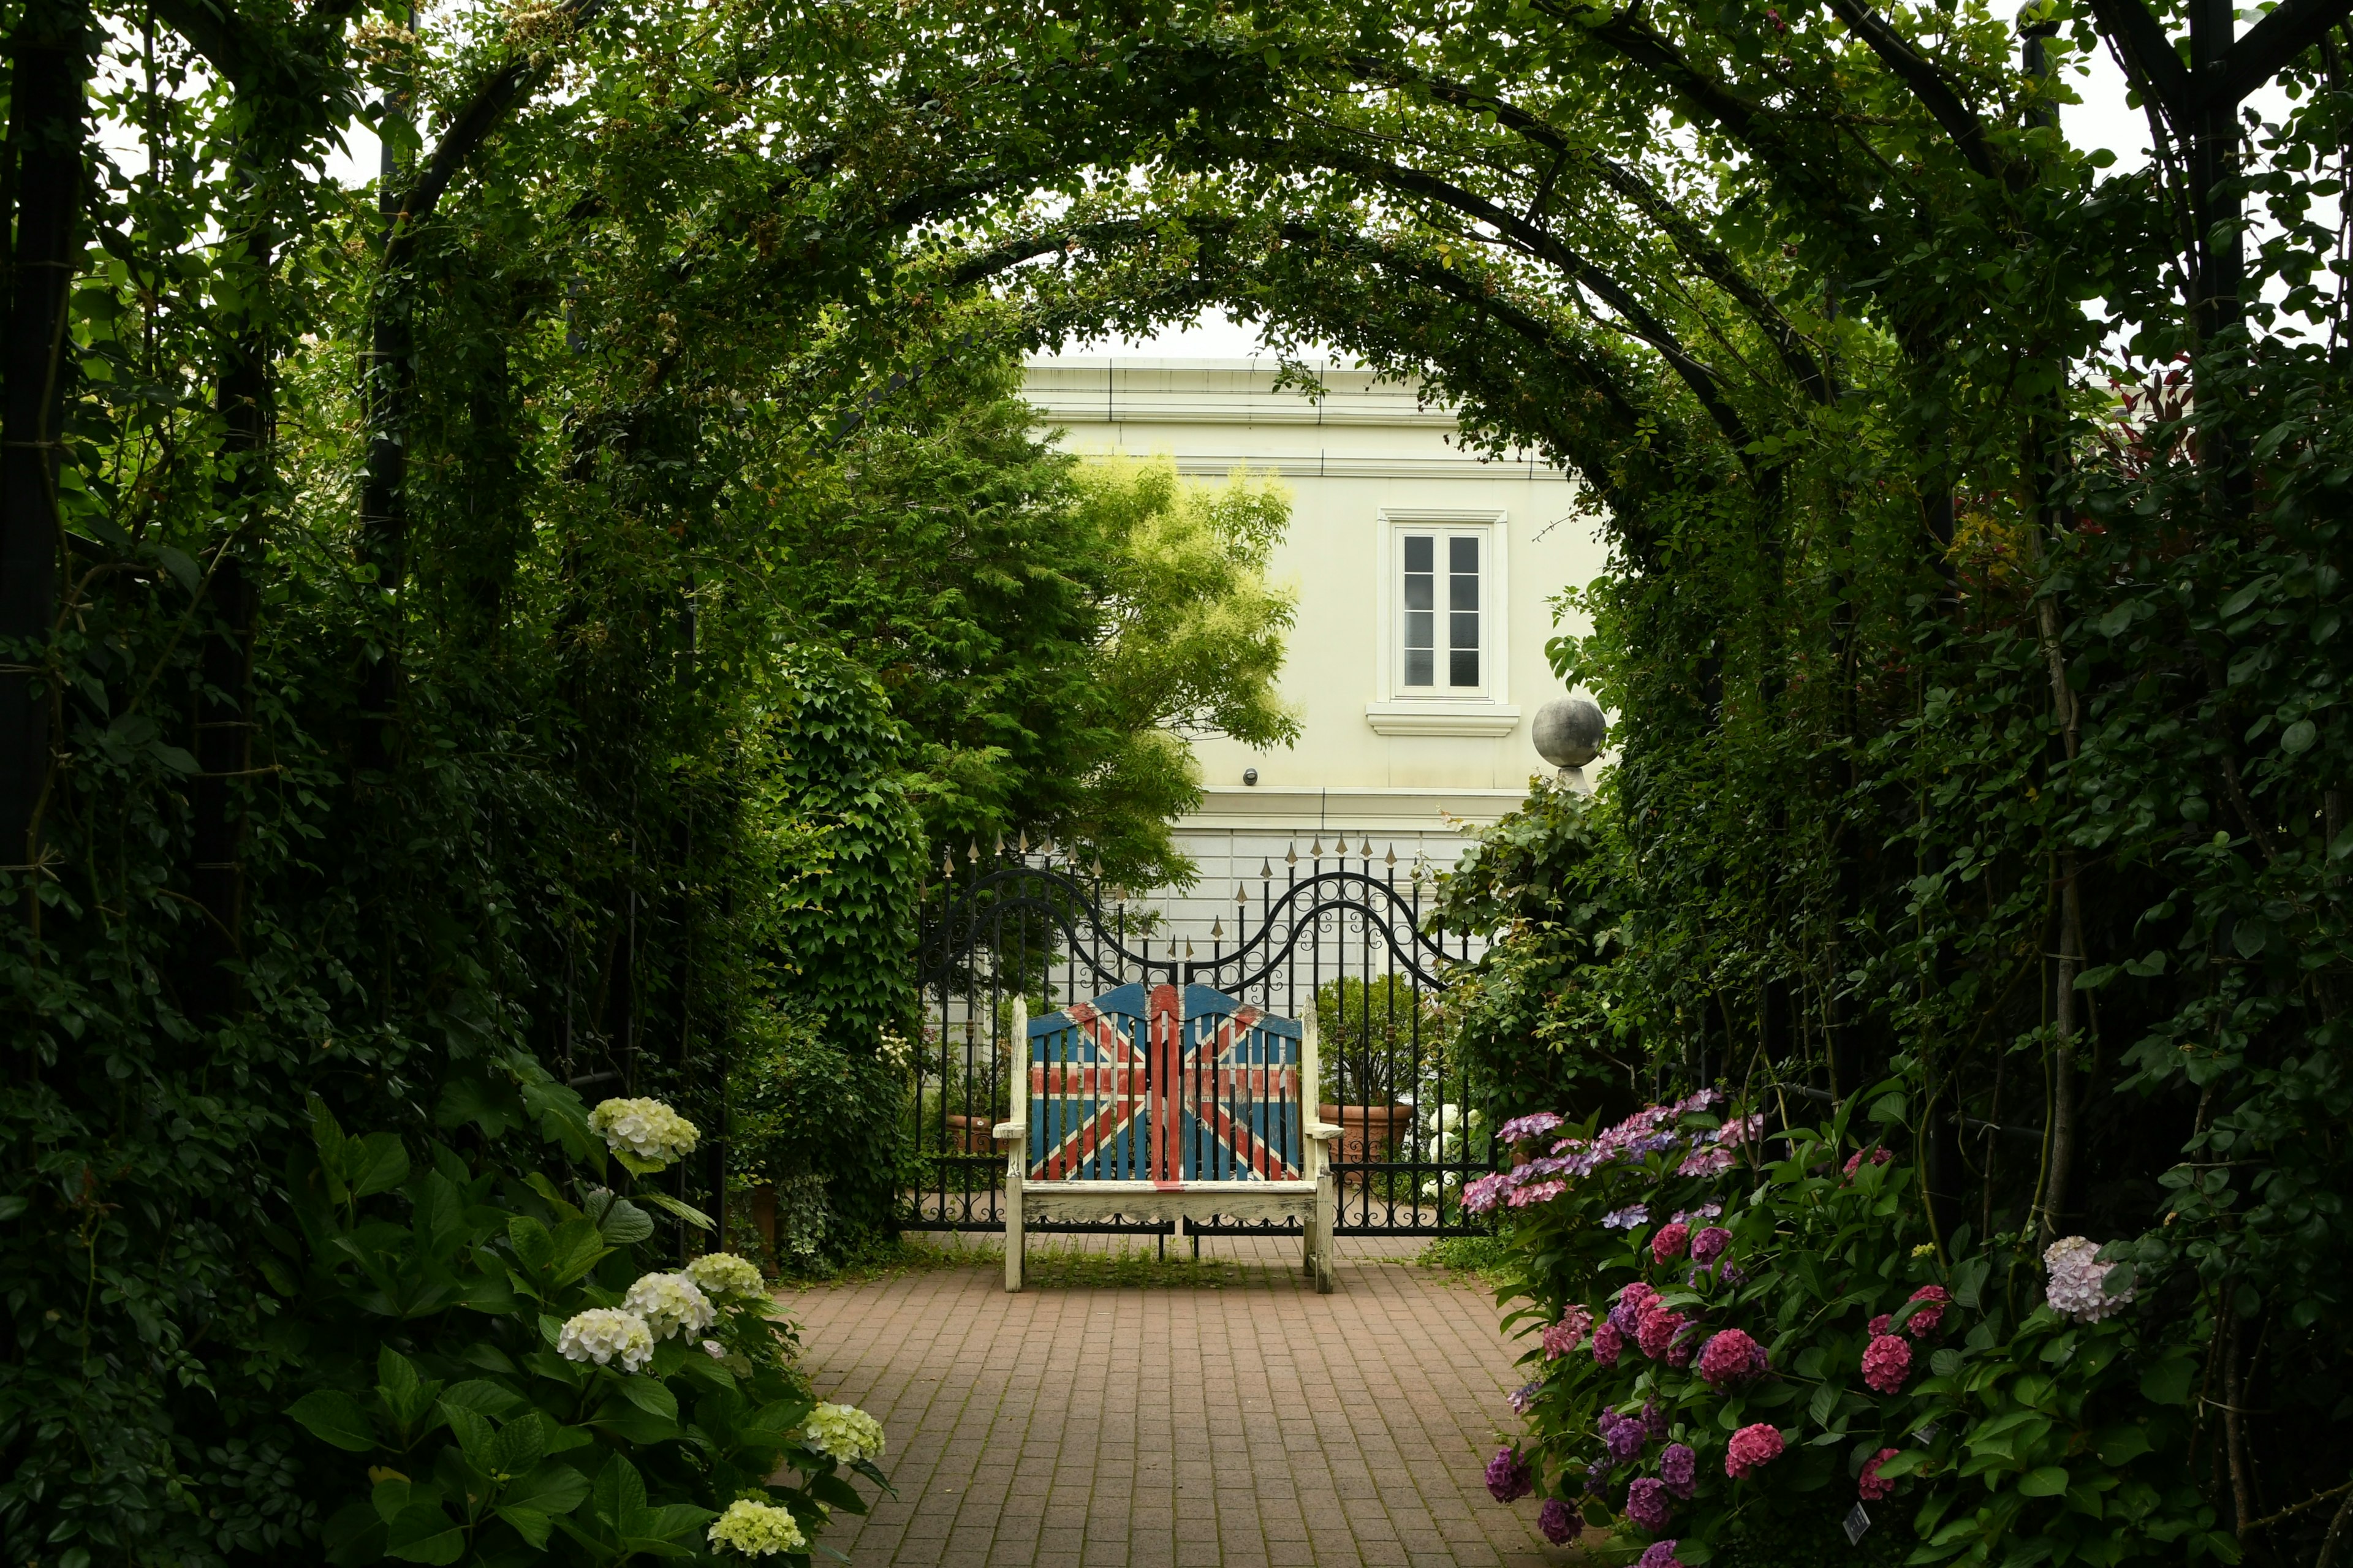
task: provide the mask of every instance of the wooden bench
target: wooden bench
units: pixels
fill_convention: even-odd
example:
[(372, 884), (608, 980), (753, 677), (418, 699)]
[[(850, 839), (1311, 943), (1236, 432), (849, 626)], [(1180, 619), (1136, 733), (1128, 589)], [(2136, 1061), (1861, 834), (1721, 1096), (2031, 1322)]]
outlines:
[(1034, 1222), (1211, 1220), (1300, 1222), (1303, 1268), (1320, 1293), (1333, 1289), (1330, 1246), (1336, 1206), (1327, 1144), (1342, 1131), (1314, 1115), (1319, 1068), (1314, 1023), (1281, 1018), (1206, 986), (1137, 983), (1031, 1021), (1017, 999), (1014, 1037), (1028, 1046), (1027, 1087), (994, 1135), (1008, 1150), (1005, 1198), (1007, 1289), (1022, 1289), (1026, 1227)]

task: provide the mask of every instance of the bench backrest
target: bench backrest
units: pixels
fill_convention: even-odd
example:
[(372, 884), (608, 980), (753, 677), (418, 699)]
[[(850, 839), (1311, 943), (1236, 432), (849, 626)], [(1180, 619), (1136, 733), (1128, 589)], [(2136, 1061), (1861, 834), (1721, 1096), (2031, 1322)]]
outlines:
[(1205, 986), (1132, 984), (1028, 1023), (1027, 1155), (1029, 1179), (1191, 1182), (1297, 1181), (1305, 1168), (1303, 1135), (1310, 1108), (1303, 1102), (1303, 1026)]

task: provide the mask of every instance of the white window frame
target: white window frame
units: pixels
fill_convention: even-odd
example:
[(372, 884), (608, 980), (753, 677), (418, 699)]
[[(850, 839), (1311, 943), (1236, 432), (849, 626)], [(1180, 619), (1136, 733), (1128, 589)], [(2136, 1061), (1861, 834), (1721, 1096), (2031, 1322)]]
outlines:
[[(1366, 706), (1367, 722), (1379, 733), (1500, 737), (1517, 727), (1519, 710), (1509, 702), (1508, 515), (1504, 511), (1449, 509), (1382, 509), (1375, 532), (1378, 550), (1375, 698)], [(1483, 535), (1482, 607), (1482, 686), (1475, 690), (1443, 687), (1410, 688), (1404, 685), (1403, 609), (1404, 536), (1422, 532)], [(1437, 615), (1445, 616), (1444, 571), (1438, 571)], [(1441, 542), (1434, 563), (1442, 568), (1445, 552)], [(1435, 656), (1444, 660), (1442, 646)]]

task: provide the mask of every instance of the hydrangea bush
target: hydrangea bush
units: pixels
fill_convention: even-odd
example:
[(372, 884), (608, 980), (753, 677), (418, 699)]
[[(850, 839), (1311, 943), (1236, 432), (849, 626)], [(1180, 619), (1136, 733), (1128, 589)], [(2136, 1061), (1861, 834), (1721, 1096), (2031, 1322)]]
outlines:
[[(392, 1134), (350, 1137), (313, 1101), (313, 1154), (290, 1173), (301, 1234), (273, 1237), (282, 1260), (271, 1277), (282, 1296), (305, 1298), (307, 1391), (290, 1391), (288, 1415), (340, 1458), (312, 1467), (327, 1481), (325, 1556), (330, 1563), (610, 1564), (660, 1556), (714, 1562), (752, 1556), (806, 1565), (829, 1513), (867, 1511), (845, 1469), (883, 1487), (881, 1428), (860, 1410), (817, 1403), (794, 1362), (795, 1337), (747, 1259), (713, 1252), (677, 1268), (648, 1267), (656, 1224), (645, 1203), (707, 1226), (682, 1204), (583, 1184), (568, 1194), (546, 1175), (476, 1169), (447, 1144), (430, 1146), (420, 1162)], [(640, 1167), (651, 1128), (673, 1154), (692, 1148), (696, 1130), (658, 1101), (634, 1101), (612, 1131)]]
[[(1507, 1215), (1519, 1276), (1498, 1293), (1530, 1345), (1524, 1358), (1535, 1380), (1512, 1398), (1527, 1431), (1488, 1465), (1487, 1483), (1498, 1500), (1541, 1494), (1540, 1530), (1566, 1542), (1588, 1524), (1610, 1530), (1616, 1559), (1655, 1567), (1779, 1556), (1740, 1550), (1756, 1541), (1826, 1540), (1859, 1503), (1865, 1531), (1884, 1532), (1863, 1559), (1915, 1563), (2236, 1562), (2238, 1551), (2185, 1474), (2194, 1362), (2158, 1331), (2144, 1336), (2120, 1269), (2097, 1263), (2094, 1244), (2069, 1237), (2042, 1259), (2011, 1238), (1935, 1234), (1909, 1165), (1875, 1143), (1858, 1147), (1846, 1120), (1763, 1135), (1760, 1116), (1725, 1116), (1722, 1097), (1705, 1091), (1597, 1131), (1548, 1114), (1522, 1118), (1501, 1130), (1523, 1162), (1475, 1184), (1465, 1202)], [(1901, 1121), (1903, 1101), (1889, 1084), (1861, 1099), (1885, 1122)]]

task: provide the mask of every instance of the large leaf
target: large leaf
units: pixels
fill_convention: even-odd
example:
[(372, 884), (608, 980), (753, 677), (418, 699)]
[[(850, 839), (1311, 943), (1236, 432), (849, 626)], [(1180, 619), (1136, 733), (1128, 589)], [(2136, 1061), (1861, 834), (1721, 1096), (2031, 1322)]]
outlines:
[(631, 1246), (649, 1238), (655, 1232), (655, 1222), (644, 1210), (627, 1199), (618, 1199), (607, 1208), (598, 1225), (605, 1241), (615, 1247)]
[(348, 1451), (364, 1453), (379, 1446), (374, 1426), (359, 1401), (342, 1392), (321, 1390), (305, 1395), (288, 1410), (287, 1415), (320, 1439)]
[(2056, 1466), (2042, 1466), (2030, 1472), (2020, 1480), (2018, 1489), (2022, 1495), (2030, 1497), (2050, 1497), (2063, 1495), (2068, 1489), (2068, 1473), (2063, 1468)]
[(655, 1379), (638, 1376), (627, 1376), (618, 1380), (617, 1388), (621, 1395), (642, 1409), (674, 1422), (680, 1414), (677, 1398), (666, 1385)]
[(539, 1464), (528, 1473), (510, 1484), (501, 1500), (512, 1506), (527, 1507), (547, 1516), (569, 1514), (589, 1496), (592, 1483), (576, 1468), (560, 1461), (551, 1460)]
[(355, 1198), (395, 1189), (408, 1178), (410, 1161), (398, 1135), (388, 1132), (375, 1132), (359, 1141), (355, 1147), (348, 1142), (344, 1147), (344, 1173)]
[(464, 1536), (459, 1526), (438, 1506), (412, 1503), (389, 1522), (385, 1546), (385, 1555), (403, 1561), (440, 1566), (457, 1562), (464, 1551)]

